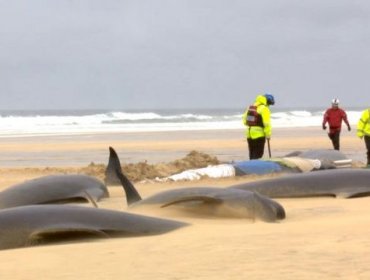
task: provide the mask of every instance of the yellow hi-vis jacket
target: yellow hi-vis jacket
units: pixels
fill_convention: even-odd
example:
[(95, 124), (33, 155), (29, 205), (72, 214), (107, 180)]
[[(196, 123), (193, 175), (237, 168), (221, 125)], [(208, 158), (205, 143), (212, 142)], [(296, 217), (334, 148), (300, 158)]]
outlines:
[(261, 115), (262, 117), (263, 127), (259, 126), (248, 126), (247, 123), (247, 118), (248, 108), (247, 108), (242, 117), (243, 123), (247, 128), (245, 134), (247, 138), (249, 138), (254, 139), (263, 137), (270, 138), (271, 136), (270, 110), (267, 104), (267, 100), (265, 96), (261, 95), (260, 95), (258, 96), (257, 96), (254, 104), (257, 108), (257, 113)]
[(368, 110), (364, 110), (359, 121), (358, 120), (357, 129), (357, 136), (361, 138), (365, 135), (368, 136), (370, 136), (370, 108), (366, 109)]

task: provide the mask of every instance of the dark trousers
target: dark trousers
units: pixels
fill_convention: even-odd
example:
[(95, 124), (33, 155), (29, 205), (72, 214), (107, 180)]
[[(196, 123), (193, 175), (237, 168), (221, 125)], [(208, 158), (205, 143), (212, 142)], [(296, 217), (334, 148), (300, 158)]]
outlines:
[(335, 150), (339, 150), (340, 148), (340, 143), (339, 145), (340, 139), (340, 131), (335, 131), (337, 132), (329, 133), (328, 135), (332, 142), (333, 146)]
[(364, 139), (367, 151), (367, 165), (370, 165), (370, 136), (364, 136)]
[(261, 137), (255, 139), (247, 138), (249, 153), (249, 159), (258, 159), (263, 157), (264, 152), (264, 148), (266, 140), (266, 138), (265, 137)]

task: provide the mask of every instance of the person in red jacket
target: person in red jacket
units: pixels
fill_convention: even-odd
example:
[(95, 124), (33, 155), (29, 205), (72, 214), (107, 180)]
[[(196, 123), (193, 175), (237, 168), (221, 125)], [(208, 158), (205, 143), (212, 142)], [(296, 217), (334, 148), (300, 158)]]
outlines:
[(339, 99), (336, 98), (332, 100), (332, 107), (326, 110), (326, 111), (323, 118), (322, 126), (323, 130), (326, 130), (326, 123), (330, 124), (329, 125), (329, 130), (328, 135), (332, 142), (333, 146), (335, 150), (339, 150), (340, 148), (340, 136), (342, 121), (344, 121), (348, 128), (348, 131), (352, 130), (348, 121), (346, 113), (343, 109), (339, 108)]

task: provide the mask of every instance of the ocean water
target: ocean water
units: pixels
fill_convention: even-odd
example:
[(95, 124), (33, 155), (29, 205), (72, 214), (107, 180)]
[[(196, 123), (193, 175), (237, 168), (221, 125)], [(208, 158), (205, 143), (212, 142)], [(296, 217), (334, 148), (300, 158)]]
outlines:
[[(27, 137), (46, 135), (66, 135), (96, 133), (111, 132), (136, 132), (194, 130), (227, 129), (243, 129), (243, 125), (241, 119), (244, 109), (184, 109), (180, 110), (88, 110), (50, 110), (28, 111), (0, 111), (0, 137)], [(284, 108), (272, 107), (271, 119), (273, 127), (300, 127), (321, 126), (322, 119), (325, 108)], [(358, 108), (350, 108), (346, 110), (349, 120), (352, 125), (356, 123), (360, 117), (362, 109)]]

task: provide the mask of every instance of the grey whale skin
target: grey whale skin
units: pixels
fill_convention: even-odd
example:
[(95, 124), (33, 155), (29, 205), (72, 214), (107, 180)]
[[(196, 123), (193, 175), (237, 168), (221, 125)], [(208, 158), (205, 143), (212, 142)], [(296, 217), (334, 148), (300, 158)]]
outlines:
[(53, 175), (45, 176), (30, 180), (11, 186), (0, 192), (0, 209), (1, 209), (25, 205), (42, 204), (46, 204), (62, 202), (66, 202), (80, 199), (90, 201), (91, 199), (98, 200), (105, 197), (109, 197), (108, 190), (104, 183), (93, 177), (85, 175), (75, 174), (65, 174), (63, 175)]
[(286, 175), (280, 177), (239, 184), (230, 186), (230, 189), (237, 189), (257, 192), (271, 198), (287, 198), (308, 197), (327, 196), (349, 198), (361, 197), (370, 195), (370, 169), (331, 169), (329, 170), (316, 171), (307, 173)]
[(0, 210), (0, 249), (11, 249), (32, 246), (42, 244), (56, 243), (62, 241), (78, 240), (90, 238), (129, 237), (162, 234), (188, 225), (186, 223), (170, 220), (111, 210), (69, 205), (29, 205)]

